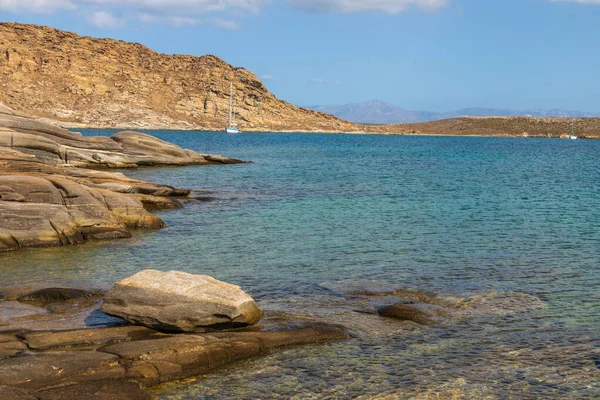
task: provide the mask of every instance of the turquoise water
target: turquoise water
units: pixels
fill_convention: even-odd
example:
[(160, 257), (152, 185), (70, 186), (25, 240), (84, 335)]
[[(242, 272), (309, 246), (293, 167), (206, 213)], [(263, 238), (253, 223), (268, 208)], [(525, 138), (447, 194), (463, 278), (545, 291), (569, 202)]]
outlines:
[[(107, 288), (120, 279), (141, 269), (180, 270), (210, 275), (243, 286), (266, 310), (343, 323), (353, 319), (354, 337), (346, 342), (286, 350), (190, 381), (158, 388), (152, 393), (164, 399), (195, 398), (367, 398), (378, 395), (382, 398), (600, 398), (600, 141), (535, 139), (295, 134), (239, 134), (180, 132), (151, 132), (158, 137), (195, 150), (251, 160), (251, 164), (211, 167), (147, 168), (125, 172), (132, 177), (205, 191), (212, 201), (189, 203), (185, 209), (159, 213), (169, 227), (159, 231), (137, 233), (132, 239), (56, 249), (28, 250), (0, 255), (3, 280), (14, 286), (38, 282)], [(435, 292), (454, 299), (475, 297), (489, 299), (487, 306), (443, 324), (423, 328), (366, 320), (351, 311), (354, 300), (330, 289), (356, 285), (398, 287)], [(85, 134), (106, 134), (110, 132), (90, 131)]]

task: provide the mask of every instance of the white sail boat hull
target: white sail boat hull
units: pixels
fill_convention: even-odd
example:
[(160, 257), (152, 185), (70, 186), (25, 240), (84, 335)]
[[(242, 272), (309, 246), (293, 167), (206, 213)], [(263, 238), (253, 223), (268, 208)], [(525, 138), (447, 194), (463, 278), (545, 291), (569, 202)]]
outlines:
[(240, 133), (239, 129), (236, 127), (227, 127), (226, 129), (226, 133), (231, 134), (235, 134)]

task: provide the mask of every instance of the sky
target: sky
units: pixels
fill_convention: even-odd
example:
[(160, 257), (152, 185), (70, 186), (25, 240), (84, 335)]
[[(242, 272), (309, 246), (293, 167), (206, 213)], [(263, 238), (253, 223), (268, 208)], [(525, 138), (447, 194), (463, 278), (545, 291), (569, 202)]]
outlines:
[(600, 0), (0, 0), (0, 20), (45, 25), (87, 36), (106, 37), (141, 43), (161, 53), (198, 55), (213, 54), (236, 66), (243, 67), (255, 73), (278, 98), (303, 106), (343, 104), (378, 99), (412, 110), (447, 111), (470, 107), (484, 107), (520, 110), (556, 108), (600, 113)]

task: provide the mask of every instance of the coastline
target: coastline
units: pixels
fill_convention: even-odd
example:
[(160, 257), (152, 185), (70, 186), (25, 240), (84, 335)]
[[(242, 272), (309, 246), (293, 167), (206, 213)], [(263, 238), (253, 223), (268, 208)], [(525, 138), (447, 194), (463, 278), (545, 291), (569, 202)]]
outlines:
[[(302, 320), (310, 319), (351, 326), (353, 339), (321, 345), (310, 345), (272, 353), (251, 361), (245, 361), (184, 382), (179, 381), (160, 387), (153, 387), (148, 393), (163, 398), (217, 396), (222, 392), (221, 398), (240, 398), (236, 390), (247, 390), (247, 396), (266, 398), (271, 391), (267, 384), (284, 379), (288, 381), (307, 381), (298, 391), (318, 397), (346, 398), (361, 395), (367, 398), (386, 394), (392, 397), (401, 388), (397, 397), (406, 397), (427, 391), (431, 394), (462, 396), (475, 393), (479, 397), (498, 395), (498, 387), (493, 384), (505, 379), (502, 389), (512, 396), (518, 394), (518, 390), (546, 390), (541, 397), (552, 398), (551, 386), (535, 385), (524, 386), (524, 379), (544, 382), (545, 376), (561, 388), (574, 390), (574, 397), (585, 398), (583, 388), (588, 387), (597, 371), (593, 365), (594, 343), (585, 337), (590, 330), (579, 328), (572, 331), (563, 329), (556, 307), (564, 298), (531, 278), (522, 278), (534, 269), (544, 278), (549, 275), (559, 276), (565, 264), (557, 263), (536, 252), (546, 241), (526, 240), (518, 242), (539, 244), (518, 248), (524, 256), (506, 255), (496, 256), (497, 251), (511, 247), (513, 242), (502, 242), (497, 246), (484, 246), (485, 254), (467, 243), (433, 239), (420, 249), (410, 242), (405, 246), (396, 240), (391, 240), (394, 245), (386, 249), (377, 248), (379, 254), (385, 249), (387, 257), (371, 257), (373, 246), (401, 236), (403, 231), (409, 234), (419, 224), (449, 226), (443, 223), (441, 216), (431, 215), (431, 209), (424, 208), (415, 212), (439, 221), (429, 224), (424, 220), (400, 224), (411, 228), (394, 230), (395, 223), (386, 226), (382, 221), (397, 221), (400, 215), (383, 213), (391, 198), (386, 196), (383, 202), (376, 203), (372, 213), (352, 207), (352, 217), (358, 216), (359, 223), (344, 219), (351, 229), (343, 229), (338, 236), (334, 230), (325, 230), (334, 237), (366, 238), (352, 233), (366, 230), (371, 234), (376, 230), (391, 234), (373, 238), (368, 237), (362, 250), (358, 240), (338, 243), (337, 247), (368, 255), (337, 260), (325, 258), (329, 254), (338, 255), (336, 247), (330, 247), (324, 253), (314, 252), (301, 259), (302, 247), (287, 252), (289, 242), (272, 243), (272, 249), (279, 247), (285, 250), (270, 257), (264, 255), (264, 235), (254, 230), (229, 230), (228, 219), (248, 227), (260, 227), (270, 238), (286, 238), (293, 232), (288, 225), (273, 224), (265, 226), (222, 213), (231, 205), (215, 203), (192, 204), (184, 210), (158, 215), (175, 229), (158, 233), (143, 233), (145, 239), (135, 243), (128, 249), (121, 248), (119, 243), (101, 245), (97, 251), (94, 244), (73, 248), (59, 248), (48, 251), (61, 254), (55, 258), (44, 256), (26, 257), (39, 250), (12, 253), (4, 260), (28, 260), (15, 262), (16, 268), (26, 265), (32, 280), (44, 276), (42, 271), (34, 278), (36, 269), (46, 265), (57, 272), (63, 281), (55, 280), (53, 285), (60, 287), (61, 283), (85, 275), (91, 283), (100, 277), (111, 276), (105, 282), (115, 283), (121, 271), (134, 272), (140, 265), (167, 268), (184, 268), (213, 275), (224, 274), (227, 281), (243, 283), (260, 299), (262, 307), (273, 310), (264, 322), (268, 324), (289, 317)], [(467, 307), (453, 325), (453, 317), (434, 326), (422, 326), (414, 323), (383, 319), (373, 313), (373, 308), (366, 307), (362, 293), (380, 293), (370, 287), (352, 286), (346, 282), (335, 285), (324, 283), (330, 279), (354, 277), (388, 280), (398, 286), (411, 286), (438, 293), (446, 293), (443, 298), (460, 296), (465, 299), (461, 304), (485, 306), (488, 312)], [(465, 255), (445, 268), (430, 256), (449, 249), (456, 249)], [(186, 169), (178, 170), (185, 173), (230, 175), (238, 177), (245, 168)], [(412, 172), (395, 175), (393, 181), (402, 182), (419, 171), (412, 159), (389, 171), (404, 171), (403, 164)], [(561, 252), (563, 259), (580, 263), (583, 259), (576, 245)], [(335, 210), (323, 206), (334, 202), (324, 202), (309, 207), (317, 210), (312, 218), (323, 219), (323, 213)], [(514, 232), (518, 238), (521, 227), (512, 225), (505, 219), (500, 219), (502, 232)], [(387, 165), (381, 161), (400, 159), (401, 150), (375, 160), (374, 165)], [(520, 149), (527, 155), (535, 151), (537, 144), (521, 142), (515, 148)], [(281, 397), (291, 397), (294, 387), (283, 385), (274, 392)], [(347, 167), (358, 164), (350, 154), (350, 162), (336, 165), (335, 171), (347, 171)], [(561, 346), (545, 338), (544, 333), (552, 338), (560, 338), (562, 343), (576, 342), (577, 347)], [(341, 138), (320, 137), (318, 141), (332, 141), (331, 151), (335, 151)], [(378, 190), (372, 178), (368, 184), (369, 198), (374, 199)], [(481, 293), (465, 295), (457, 287), (481, 288)], [(230, 232), (222, 242), (213, 241), (214, 232)], [(249, 182), (252, 187), (265, 180), (266, 174), (254, 174), (256, 179)], [(372, 171), (371, 176), (386, 176), (386, 167)], [(242, 246), (243, 252), (227, 256), (232, 246)], [(462, 187), (466, 192), (464, 197), (480, 199), (480, 195)], [(436, 199), (417, 190), (416, 197), (429, 199), (433, 205)], [(401, 254), (416, 251), (420, 263)], [(168, 176), (176, 170), (158, 174), (162, 181), (169, 182)], [(509, 196), (498, 200), (505, 205), (517, 200)], [(411, 199), (404, 198), (393, 207), (405, 207)], [(256, 207), (249, 213), (266, 222)], [(474, 244), (481, 245), (485, 234), (480, 231)], [(235, 149), (236, 141), (224, 140), (228, 149)], [(281, 183), (286, 186), (292, 181), (303, 181), (290, 176)], [(273, 140), (288, 142), (294, 137), (280, 138), (271, 134)], [(468, 240), (470, 231), (458, 231), (461, 238)], [(373, 296), (373, 302), (387, 302), (384, 296)], [(178, 237), (176, 231), (182, 233), (197, 226), (201, 228)], [(408, 298), (399, 289), (394, 300)], [(328, 184), (328, 191), (337, 196), (336, 186)], [(574, 312), (573, 305), (567, 302), (565, 307), (570, 314)], [(356, 168), (351, 175), (365, 171), (364, 165)], [(381, 220), (371, 220), (382, 213), (389, 216)], [(568, 372), (568, 378), (557, 378), (556, 370), (561, 374)], [(578, 360), (577, 368), (569, 367), (569, 361)], [(516, 209), (528, 210), (526, 200)], [(566, 235), (577, 243), (580, 235)], [(219, 178), (211, 181), (211, 187), (218, 187)], [(485, 192), (495, 196), (494, 188), (488, 187)], [(484, 212), (492, 207), (479, 207), (476, 212)], [(451, 389), (443, 385), (449, 380), (454, 383)], [(543, 266), (531, 261), (538, 258), (544, 262)], [(549, 143), (550, 147), (559, 148), (561, 143)], [(279, 192), (285, 187), (275, 187), (270, 191)], [(354, 368), (360, 368), (361, 374), (353, 375)], [(256, 160), (263, 160), (264, 152), (257, 155)], [(356, 265), (356, 269), (344, 270), (348, 265)], [(292, 366), (286, 370), (278, 365), (287, 364)], [(482, 177), (481, 182), (498, 180)], [(310, 225), (304, 225), (311, 231), (319, 232)], [(505, 173), (513, 179), (520, 174)], [(210, 232), (202, 232), (202, 226), (209, 227)], [(584, 269), (591, 270), (589, 262), (583, 265)], [(472, 365), (476, 365), (481, 374), (474, 372)], [(347, 138), (344, 142), (356, 142), (355, 138)], [(534, 325), (533, 332), (522, 329)], [(468, 221), (469, 215), (467, 211), (461, 214)], [(374, 140), (393, 144), (398, 141)], [(353, 197), (353, 204), (364, 206)], [(394, 294), (394, 287), (383, 290)], [(502, 289), (525, 293), (506, 293)], [(234, 208), (242, 208), (242, 203), (235, 203)], [(9, 267), (5, 276), (10, 277), (12, 272)], [(506, 182), (496, 185), (506, 189)], [(90, 259), (85, 256), (89, 253), (96, 253)], [(344, 385), (353, 389), (343, 392)], [(438, 171), (428, 176), (441, 176)], [(289, 158), (297, 165), (299, 159)], [(574, 292), (560, 291), (568, 296)], [(520, 334), (503, 333), (514, 330)], [(189, 222), (179, 226), (179, 220)], [(459, 207), (444, 209), (456, 211)], [(340, 367), (339, 360), (347, 363)], [(488, 253), (493, 255), (493, 260), (487, 257)], [(435, 367), (435, 377), (430, 373)], [(282, 170), (277, 164), (273, 169)], [(549, 203), (545, 208), (554, 209)], [(290, 274), (283, 275), (283, 268)], [(47, 252), (41, 249), (39, 256)], [(190, 257), (182, 257), (185, 251)], [(328, 176), (337, 174), (327, 171)], [(510, 263), (510, 268), (501, 268)], [(253, 382), (246, 386), (242, 382)], [(407, 142), (428, 142), (416, 140)], [(310, 271), (303, 265), (310, 265)]]
[[(416, 131), (412, 128), (420, 124), (369, 125), (365, 124), (355, 124), (368, 129), (346, 130), (293, 129), (278, 129), (241, 127), (242, 133), (273, 133), (290, 134), (297, 133), (320, 134), (344, 134), (367, 135), (412, 136), (473, 137), (492, 137), (554, 139), (568, 139), (568, 133), (530, 133), (526, 132), (520, 133), (503, 132), (499, 131), (487, 134), (480, 132), (452, 132), (448, 133), (438, 132)], [(70, 130), (82, 129), (87, 130), (118, 130), (173, 131), (202, 132), (218, 132), (223, 129), (203, 126), (175, 125), (132, 124), (106, 125), (100, 125), (73, 123), (45, 118), (39, 118), (40, 121), (54, 124)], [(600, 139), (600, 123), (597, 133), (578, 136), (578, 139)], [(504, 119), (504, 117), (466, 117), (469, 119), (485, 121), (499, 119)], [(565, 124), (572, 119), (558, 119), (561, 126)], [(599, 121), (596, 117), (588, 120)], [(557, 120), (557, 118), (548, 118), (548, 120)], [(522, 117), (509, 117), (513, 119)], [(454, 120), (446, 120), (450, 123)]]

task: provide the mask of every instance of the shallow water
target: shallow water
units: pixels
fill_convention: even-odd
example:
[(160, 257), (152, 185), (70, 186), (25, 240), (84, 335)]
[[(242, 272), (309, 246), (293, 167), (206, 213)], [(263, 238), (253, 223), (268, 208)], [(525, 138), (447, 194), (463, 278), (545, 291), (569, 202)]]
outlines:
[[(213, 167), (145, 168), (125, 173), (137, 178), (207, 191), (214, 200), (187, 204), (186, 209), (159, 213), (169, 227), (161, 231), (136, 233), (133, 239), (70, 247), (0, 254), (2, 286), (46, 284), (105, 287), (141, 269), (180, 270), (210, 275), (239, 285), (252, 294), (263, 308), (305, 317), (352, 324), (354, 337), (347, 342), (288, 349), (186, 382), (157, 388), (152, 393), (164, 399), (205, 398), (424, 398), (600, 398), (600, 141), (535, 139), (289, 134), (255, 134), (227, 135), (219, 133), (153, 132), (157, 136), (188, 148), (255, 161), (251, 164)], [(417, 327), (365, 317), (352, 311), (355, 300), (330, 289), (332, 285), (340, 288), (356, 285), (382, 285), (430, 291), (452, 297), (486, 299), (482, 307), (432, 327)], [(111, 132), (90, 131), (85, 134), (107, 134)]]

